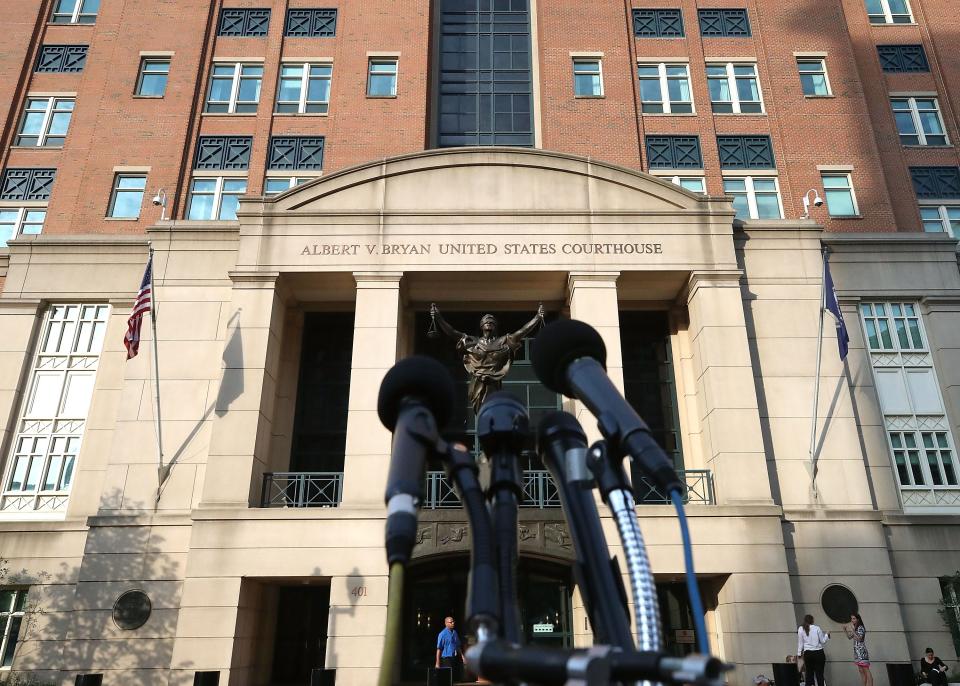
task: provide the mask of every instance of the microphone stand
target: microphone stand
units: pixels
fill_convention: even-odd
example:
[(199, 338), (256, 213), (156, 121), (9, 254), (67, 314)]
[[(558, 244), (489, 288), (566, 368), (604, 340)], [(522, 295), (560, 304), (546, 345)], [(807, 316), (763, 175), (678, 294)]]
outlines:
[(517, 544), (517, 525), (519, 501), (522, 491), (518, 459), (518, 454), (529, 431), (529, 419), (525, 407), (510, 393), (498, 392), (493, 394), (483, 403), (477, 416), (477, 437), (490, 464), (490, 483), (487, 490), (487, 497), (490, 501), (495, 535), (500, 588), (500, 617), (503, 637), (510, 643), (519, 645), (522, 641), (517, 596), (516, 572), (518, 555)]

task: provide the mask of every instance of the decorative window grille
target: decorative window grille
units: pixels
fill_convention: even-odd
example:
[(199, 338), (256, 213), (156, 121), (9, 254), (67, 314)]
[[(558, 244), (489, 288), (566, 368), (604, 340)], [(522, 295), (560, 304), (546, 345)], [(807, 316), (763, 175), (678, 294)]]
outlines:
[(920, 199), (953, 199), (960, 198), (960, 167), (940, 166), (936, 167), (910, 167), (910, 171), (916, 196)]
[(337, 18), (337, 9), (323, 9), (308, 8), (304, 9), (288, 9), (286, 16), (284, 35), (291, 37), (334, 37), (336, 32)]
[(649, 168), (686, 169), (703, 169), (703, 164), (699, 136), (646, 136), (647, 159)]
[(248, 170), (253, 137), (201, 136), (198, 142), (194, 168), (198, 170)]
[(35, 70), (37, 72), (51, 72), (74, 73), (83, 71), (88, 51), (88, 45), (43, 45), (39, 53)]
[(717, 136), (717, 141), (720, 158), (721, 168), (726, 169), (772, 169), (776, 167), (770, 136)]
[(104, 304), (56, 304), (48, 309), (12, 443), (0, 504), (0, 512), (65, 511), (89, 409), (110, 308)]
[(886, 72), (929, 72), (929, 66), (923, 46), (919, 44), (915, 45), (878, 45), (877, 50), (882, 69)]
[(266, 36), (268, 32), (271, 14), (271, 10), (266, 8), (223, 8), (220, 14), (217, 34), (221, 36), (236, 37), (255, 37)]
[(633, 26), (635, 36), (645, 38), (672, 38), (685, 37), (682, 13), (681, 9), (633, 9)]
[(698, 9), (698, 15), (701, 35), (705, 37), (751, 37), (751, 32), (748, 14), (745, 8), (737, 9)]
[(268, 170), (322, 170), (325, 137), (271, 137), (268, 160)]
[(56, 174), (56, 169), (44, 168), (6, 168), (3, 173), (2, 180), (0, 180), (0, 200), (12, 200), (41, 201), (49, 200), (52, 187)]

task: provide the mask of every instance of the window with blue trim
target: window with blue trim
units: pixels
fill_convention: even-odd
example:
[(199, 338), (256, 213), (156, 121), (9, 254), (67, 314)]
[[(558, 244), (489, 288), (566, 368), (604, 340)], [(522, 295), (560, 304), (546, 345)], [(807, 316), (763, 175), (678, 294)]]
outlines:
[(960, 198), (960, 167), (954, 166), (931, 166), (929, 167), (910, 167), (912, 181), (917, 198), (924, 199), (935, 199), (944, 198), (953, 199)]
[(658, 168), (665, 169), (703, 169), (703, 163), (699, 136), (646, 136), (645, 140), (646, 144), (648, 167), (652, 169)]
[(681, 9), (633, 9), (633, 26), (635, 36), (643, 38), (671, 38), (684, 37), (684, 27)]
[(744, 7), (735, 9), (698, 9), (698, 15), (701, 35), (705, 37), (751, 37), (751, 32), (748, 13)]
[(717, 136), (718, 149), (720, 158), (721, 168), (726, 169), (772, 169), (776, 167), (770, 136)]
[(929, 66), (923, 45), (878, 45), (877, 50), (882, 69), (886, 72), (929, 72)]

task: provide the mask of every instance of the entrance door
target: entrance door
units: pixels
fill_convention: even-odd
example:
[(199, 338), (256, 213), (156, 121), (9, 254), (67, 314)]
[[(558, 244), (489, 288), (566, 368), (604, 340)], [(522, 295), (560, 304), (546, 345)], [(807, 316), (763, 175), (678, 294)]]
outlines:
[(323, 669), (325, 661), (330, 590), (328, 586), (305, 586), (301, 587), (279, 587), (278, 592), (277, 618), (271, 686), (305, 686), (310, 683), (311, 674), (314, 669)]
[[(405, 683), (424, 684), (428, 668), (434, 665), (438, 633), (443, 629), (445, 616), (452, 616), (465, 646), (471, 646), (476, 638), (467, 632), (465, 612), (469, 560), (466, 554), (432, 562), (424, 562), (410, 569), (405, 591), (402, 648), (402, 678)], [(521, 558), (518, 571), (518, 592), (522, 630), (526, 643), (570, 648), (573, 644), (571, 604), (572, 585), (568, 566), (529, 558)]]

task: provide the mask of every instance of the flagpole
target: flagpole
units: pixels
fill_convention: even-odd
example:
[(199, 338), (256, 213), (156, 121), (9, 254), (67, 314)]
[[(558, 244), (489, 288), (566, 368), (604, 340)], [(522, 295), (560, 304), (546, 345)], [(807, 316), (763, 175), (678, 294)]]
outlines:
[(816, 467), (815, 448), (818, 412), (818, 403), (821, 369), (824, 313), (826, 301), (825, 280), (825, 264), (823, 252), (821, 250), (821, 260), (822, 264), (821, 275), (821, 294), (819, 306), (819, 321), (816, 354), (816, 364), (810, 440), (809, 453), (811, 469), (811, 484), (815, 498), (817, 493), (815, 480), (816, 476)]
[(160, 488), (163, 482), (163, 472), (164, 468), (163, 457), (159, 379), (158, 345), (157, 330), (157, 319), (158, 303), (157, 294), (154, 283), (154, 275), (155, 265), (153, 261), (154, 251), (151, 243), (149, 247), (151, 305), (150, 313), (153, 343), (153, 364), (155, 412), (154, 411), (157, 439), (158, 463), (158, 485), (157, 502), (160, 497)]

